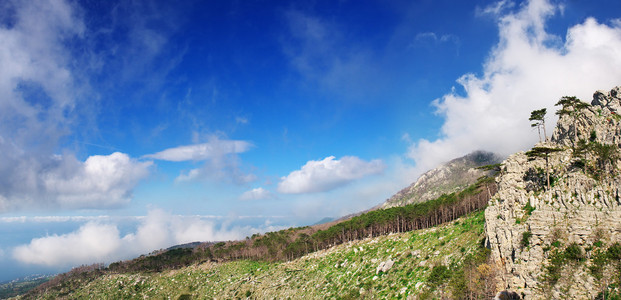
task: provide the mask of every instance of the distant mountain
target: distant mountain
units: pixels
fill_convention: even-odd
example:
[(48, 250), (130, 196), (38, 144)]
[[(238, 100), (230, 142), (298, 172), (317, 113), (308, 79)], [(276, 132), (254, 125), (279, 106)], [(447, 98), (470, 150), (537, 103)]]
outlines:
[(454, 159), (434, 169), (428, 171), (420, 176), (417, 181), (394, 195), (381, 205), (381, 208), (387, 208), (415, 203), (419, 203), (435, 199), (443, 194), (448, 194), (459, 191), (468, 186), (476, 182), (478, 178), (491, 174), (495, 171), (478, 168), (483, 166), (497, 164), (502, 162), (503, 158), (496, 154), (484, 151), (476, 151), (462, 157)]
[(206, 243), (204, 242), (200, 242), (196, 241), (198, 242), (194, 242), (183, 244), (173, 246), (166, 249), (164, 250), (167, 251), (177, 249), (185, 249), (187, 248), (192, 249), (200, 245)]
[(319, 225), (334, 221), (335, 219), (331, 217), (325, 217), (323, 218), (317, 222), (312, 225), (312, 226)]

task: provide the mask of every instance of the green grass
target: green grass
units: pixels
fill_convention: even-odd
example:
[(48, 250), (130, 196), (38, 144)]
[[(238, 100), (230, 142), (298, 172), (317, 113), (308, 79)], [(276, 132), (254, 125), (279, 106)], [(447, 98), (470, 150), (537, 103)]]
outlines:
[[(221, 263), (206, 263), (158, 273), (108, 274), (81, 285), (76, 289), (65, 294), (55, 291), (48, 292), (42, 298), (53, 299), (63, 296), (70, 298), (125, 299), (145, 298), (166, 299), (210, 299), (215, 298), (236, 299), (257, 298), (298, 299), (302, 297), (309, 299), (358, 299), (362, 297), (404, 299), (408, 296), (424, 292), (434, 294), (431, 288), (438, 282), (429, 282), (430, 278), (438, 279), (432, 272), (444, 271), (441, 277), (459, 269), (465, 258), (480, 251), (480, 242), (483, 237), (484, 212), (476, 212), (455, 222), (427, 229), (384, 236), (346, 243), (335, 247), (310, 254), (289, 262), (263, 262), (244, 260)], [(389, 259), (396, 261), (390, 270), (376, 274), (376, 269), (380, 263)]]

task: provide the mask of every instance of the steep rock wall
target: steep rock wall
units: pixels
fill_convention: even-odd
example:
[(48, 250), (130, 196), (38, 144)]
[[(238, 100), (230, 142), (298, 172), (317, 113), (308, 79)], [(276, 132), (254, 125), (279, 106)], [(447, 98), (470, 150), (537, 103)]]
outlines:
[[(602, 280), (595, 278), (589, 268), (595, 263), (592, 258), (601, 252), (603, 247), (621, 241), (621, 202), (619, 189), (621, 185), (618, 158), (614, 156), (621, 145), (621, 129), (617, 112), (621, 107), (621, 89), (618, 87), (607, 93), (597, 91), (590, 106), (573, 115), (565, 115), (560, 118), (550, 142), (538, 144), (534, 147), (558, 149), (548, 155), (547, 162), (545, 157), (532, 157), (523, 152), (514, 154), (504, 161), (501, 173), (497, 180), (499, 189), (486, 210), (486, 238), (492, 257), (501, 268), (500, 289), (509, 289), (517, 292), (527, 299), (593, 299), (602, 288)], [(574, 262), (561, 264), (557, 279), (550, 273), (553, 256), (562, 254), (569, 245), (581, 251), (581, 259)], [(611, 145), (613, 160), (601, 159), (601, 153), (594, 150), (596, 145)], [(574, 140), (575, 136), (592, 146), (582, 153), (574, 149), (578, 142)], [(546, 168), (550, 173), (552, 183), (549, 189), (545, 180)]]

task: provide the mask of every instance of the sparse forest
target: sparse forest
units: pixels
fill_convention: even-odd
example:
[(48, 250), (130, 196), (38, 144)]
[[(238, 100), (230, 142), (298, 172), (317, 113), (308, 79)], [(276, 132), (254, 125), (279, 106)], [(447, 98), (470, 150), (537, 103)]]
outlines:
[(312, 227), (292, 228), (275, 232), (269, 232), (262, 235), (258, 234), (241, 241), (234, 241), (204, 244), (192, 249), (178, 249), (166, 251), (155, 255), (143, 256), (132, 260), (114, 263), (109, 266), (108, 271), (113, 272), (156, 272), (166, 269), (177, 268), (206, 261), (225, 261), (243, 259), (274, 261), (291, 260), (312, 252), (324, 249), (350, 241), (392, 233), (403, 232), (432, 227), (458, 218), (472, 212), (482, 210), (486, 207), (488, 201), (496, 192), (497, 188), (493, 177), (483, 177), (476, 183), (460, 192), (442, 196), (436, 199), (422, 203), (380, 210), (371, 211), (336, 224), (324, 230), (318, 230)]
[(351, 241), (372, 237), (427, 228), (451, 221), (475, 211), (482, 211), (497, 190), (493, 177), (483, 177), (475, 184), (458, 193), (449, 194), (427, 202), (382, 210), (371, 211), (322, 229), (314, 227), (300, 227), (262, 234), (256, 234), (241, 241), (233, 241), (213, 243), (205, 243), (193, 248), (178, 248), (142, 256), (132, 260), (116, 262), (106, 267), (100, 264), (79, 267), (68, 273), (61, 274), (27, 294), (25, 298), (36, 298), (37, 294), (49, 289), (62, 291), (71, 289), (71, 284), (84, 284), (103, 274), (149, 273), (181, 268), (189, 265), (212, 261), (219, 262), (241, 260), (248, 260), (272, 262), (292, 260), (312, 252), (328, 248)]

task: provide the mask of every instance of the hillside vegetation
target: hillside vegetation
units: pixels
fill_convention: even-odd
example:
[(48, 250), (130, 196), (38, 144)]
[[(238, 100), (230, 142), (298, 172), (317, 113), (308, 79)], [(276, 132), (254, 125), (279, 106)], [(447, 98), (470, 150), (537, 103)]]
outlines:
[(492, 269), (486, 262), (488, 251), (482, 246), (484, 227), (484, 214), (480, 211), (452, 222), (432, 228), (403, 233), (392, 234), (345, 243), (329, 249), (318, 251), (288, 262), (276, 262), (241, 260), (220, 263), (204, 262), (177, 269), (158, 272), (119, 273), (107, 272), (93, 279), (75, 276), (53, 289), (47, 289), (45, 293), (28, 295), (24, 298), (56, 299), (61, 298), (121, 299), (140, 298), (169, 299), (288, 299), (320, 299), (329, 298), (334, 299), (385, 298), (404, 299), (418, 295), (422, 298), (465, 298), (469, 296), (489, 299), (491, 292), (488, 279)]
[[(497, 191), (493, 178), (483, 177), (476, 183), (460, 192), (442, 196), (434, 200), (423, 203), (372, 211), (330, 226), (299, 227), (249, 237), (245, 240), (214, 243), (205, 243), (193, 248), (177, 248), (127, 261), (117, 262), (105, 267), (100, 264), (77, 268), (68, 273), (60, 275), (26, 294), (24, 298), (42, 298), (73, 295), (82, 289), (102, 281), (117, 278), (140, 278), (140, 286), (147, 284), (154, 289), (160, 285), (160, 278), (167, 278), (168, 274), (200, 272), (215, 268), (217, 274), (246, 266), (260, 266), (263, 271), (299, 264), (302, 260), (307, 262), (289, 271), (303, 275), (309, 270), (309, 259), (322, 257), (320, 253), (332, 253), (332, 248), (341, 249), (360, 243), (379, 244), (368, 248), (375, 250), (358, 259), (365, 260), (364, 268), (358, 261), (358, 273), (376, 268), (379, 260), (396, 259), (394, 263), (404, 258), (413, 259), (422, 265), (411, 265), (401, 283), (406, 290), (411, 289), (410, 279), (417, 279), (413, 284), (419, 283), (431, 266), (441, 261), (443, 266), (435, 271), (436, 285), (443, 282), (461, 266), (461, 262), (468, 253), (471, 261), (479, 263), (487, 258), (482, 249), (475, 250), (477, 242), (481, 240), (482, 224), (480, 212), (467, 220), (468, 226), (462, 230), (469, 233), (459, 237), (450, 236), (459, 230), (455, 229), (437, 234), (430, 234), (438, 230), (433, 229), (419, 238), (419, 234), (412, 234), (408, 239), (401, 237), (391, 240), (385, 235), (427, 228), (449, 222), (469, 213), (482, 211), (490, 198)], [(331, 285), (329, 278), (319, 279), (331, 267), (329, 263), (327, 269), (315, 270), (316, 284), (326, 288)], [(188, 291), (215, 288), (208, 285), (197, 287), (188, 286)], [(357, 289), (360, 294), (367, 287), (374, 287), (377, 277), (373, 282), (364, 281), (368, 286)], [(431, 254), (425, 252), (436, 242), (442, 244), (433, 248)], [(399, 240), (409, 240), (405, 245), (397, 246)], [(145, 289), (134, 290), (135, 295), (143, 293)], [(442, 252), (449, 256), (436, 259)], [(199, 294), (204, 295), (212, 293), (202, 290)], [(336, 288), (334, 295), (343, 291)], [(276, 276), (265, 273), (260, 276)], [(122, 292), (125, 287), (117, 285)], [(383, 290), (381, 285), (374, 290)], [(348, 276), (354, 274), (350, 269)], [(395, 243), (386, 244), (388, 240)], [(464, 290), (463, 283), (459, 289)], [(396, 250), (398, 255), (392, 255)]]
[(484, 209), (488, 201), (496, 191), (496, 186), (492, 177), (483, 177), (476, 183), (460, 192), (442, 196), (436, 199), (423, 203), (372, 211), (341, 222), (324, 229), (320, 226), (292, 228), (275, 232), (270, 232), (263, 235), (257, 234), (242, 241), (236, 241), (213, 243), (207, 243), (193, 249), (176, 249), (150, 256), (145, 256), (129, 261), (113, 263), (109, 267), (109, 271), (118, 272), (130, 272), (161, 271), (166, 269), (177, 268), (191, 264), (209, 261), (226, 261), (242, 259), (273, 261), (291, 260), (312, 252), (325, 249), (347, 242), (369, 237), (374, 237), (396, 232), (403, 232), (435, 226), (455, 219), (468, 213)]

